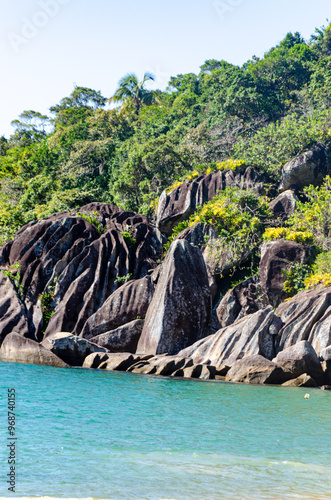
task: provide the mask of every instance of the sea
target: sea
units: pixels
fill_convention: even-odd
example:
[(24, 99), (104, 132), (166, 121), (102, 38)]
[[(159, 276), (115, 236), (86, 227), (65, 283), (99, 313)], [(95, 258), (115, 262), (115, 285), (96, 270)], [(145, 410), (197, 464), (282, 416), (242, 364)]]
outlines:
[[(0, 497), (31, 497), (84, 498), (89, 497), (118, 500), (158, 500), (163, 499), (188, 500), (331, 499), (331, 392), (315, 389), (232, 384), (221, 381), (198, 381), (75, 368), (65, 369), (0, 362)], [(15, 490), (8, 490), (11, 471)], [(15, 465), (7, 462), (14, 455)]]

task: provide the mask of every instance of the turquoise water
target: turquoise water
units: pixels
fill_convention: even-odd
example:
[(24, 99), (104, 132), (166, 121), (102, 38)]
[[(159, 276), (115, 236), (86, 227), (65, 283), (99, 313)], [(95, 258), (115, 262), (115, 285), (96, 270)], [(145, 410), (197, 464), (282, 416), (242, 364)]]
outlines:
[[(238, 385), (219, 382), (188, 381), (121, 373), (76, 369), (59, 369), (47, 367), (0, 363), (1, 397), (0, 422), (0, 496), (16, 496), (97, 497), (118, 500), (154, 500), (169, 498), (180, 500), (257, 499), (304, 499), (331, 498), (331, 392), (321, 390)], [(17, 400), (17, 473), (15, 494), (8, 492), (5, 477), (7, 470), (7, 388), (16, 388)], [(310, 392), (310, 399), (304, 399), (305, 392)]]

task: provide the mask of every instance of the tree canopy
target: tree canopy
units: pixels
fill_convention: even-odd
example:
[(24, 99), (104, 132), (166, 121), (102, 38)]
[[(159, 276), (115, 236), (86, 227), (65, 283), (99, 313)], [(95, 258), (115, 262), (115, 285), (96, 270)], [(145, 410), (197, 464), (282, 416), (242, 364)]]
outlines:
[(111, 102), (119, 103), (123, 104), (123, 109), (127, 110), (133, 104), (135, 112), (138, 116), (142, 105), (150, 105), (155, 102), (155, 98), (153, 92), (146, 89), (145, 86), (146, 82), (155, 80), (155, 76), (147, 71), (140, 82), (134, 73), (130, 73), (126, 75), (119, 81), (118, 88), (113, 97), (108, 100)]

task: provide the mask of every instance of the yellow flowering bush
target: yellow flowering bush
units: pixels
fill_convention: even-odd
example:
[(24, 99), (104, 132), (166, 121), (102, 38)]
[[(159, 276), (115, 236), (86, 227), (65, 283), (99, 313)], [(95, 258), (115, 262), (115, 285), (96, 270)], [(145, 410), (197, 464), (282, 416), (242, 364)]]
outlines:
[(289, 228), (282, 227), (278, 228), (273, 227), (266, 229), (263, 235), (263, 241), (269, 241), (277, 239), (284, 239), (298, 243), (303, 244), (313, 244), (314, 240), (314, 237), (312, 233), (308, 231), (294, 231)]
[(246, 166), (246, 162), (245, 160), (241, 160), (229, 159), (224, 161), (216, 163), (217, 169), (222, 171), (229, 170), (235, 171), (236, 170), (241, 167)]
[(200, 175), (202, 175), (196, 170), (191, 173), (187, 175), (187, 179), (190, 181), (192, 181), (192, 180)]
[(324, 285), (322, 286), (327, 287), (331, 286), (331, 273), (327, 273), (323, 274), (317, 273), (319, 274), (313, 274), (307, 277), (304, 282), (305, 284), (306, 289), (312, 289), (319, 285)]
[(323, 252), (319, 254), (316, 258), (315, 262), (312, 267), (312, 272), (305, 280), (305, 287), (308, 289), (314, 288), (319, 285), (322, 285), (326, 287), (331, 286), (331, 251), (326, 251), (328, 252)]
[(220, 237), (231, 238), (235, 235), (236, 238), (242, 242), (254, 241), (258, 241), (263, 231), (264, 223), (271, 215), (267, 199), (257, 195), (252, 192), (228, 187), (209, 202), (198, 208), (188, 221), (188, 226), (193, 226), (198, 223), (213, 225), (216, 229)]

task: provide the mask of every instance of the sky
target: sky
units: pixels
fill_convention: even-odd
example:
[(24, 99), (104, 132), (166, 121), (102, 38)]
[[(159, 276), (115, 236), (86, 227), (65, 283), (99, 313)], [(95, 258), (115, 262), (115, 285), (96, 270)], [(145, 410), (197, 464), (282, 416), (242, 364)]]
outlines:
[(315, 28), (327, 24), (327, 19), (331, 19), (331, 0), (239, 0), (10, 0), (0, 0), (1, 11), (0, 22), (0, 55), (1, 67), (0, 90), (0, 135), (8, 137), (14, 130), (10, 124), (24, 110), (33, 110), (49, 114), (49, 107), (56, 104), (64, 97), (70, 95), (75, 85), (88, 87), (100, 91), (106, 97), (113, 95), (122, 76), (129, 72), (135, 72), (140, 79), (146, 70), (156, 74), (155, 88), (165, 89), (170, 77), (182, 73), (197, 72), (206, 59), (225, 60), (239, 66), (255, 55), (260, 57), (273, 46), (280, 42), (289, 31), (299, 31), (305, 39), (309, 39)]

